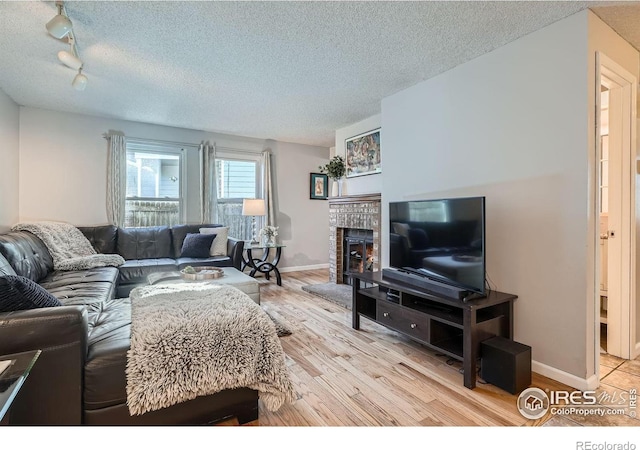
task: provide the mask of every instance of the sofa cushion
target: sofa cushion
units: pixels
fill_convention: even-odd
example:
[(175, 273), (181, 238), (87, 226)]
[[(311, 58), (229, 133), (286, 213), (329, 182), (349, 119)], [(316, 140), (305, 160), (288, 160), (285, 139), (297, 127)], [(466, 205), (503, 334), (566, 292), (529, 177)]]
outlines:
[(118, 253), (127, 260), (134, 260), (160, 258), (172, 258), (171, 245), (171, 232), (169, 228), (165, 226), (158, 226), (156, 227), (126, 228), (118, 228), (117, 237), (117, 245)]
[(117, 235), (118, 227), (111, 225), (103, 225), (105, 226), (85, 227), (77, 227), (87, 238), (97, 253), (106, 254), (117, 254)]
[(81, 305), (87, 305), (101, 302), (115, 297), (115, 284), (104, 282), (98, 282), (94, 283), (90, 283), (70, 284), (65, 286), (55, 287), (46, 290), (57, 297), (64, 306)]
[(177, 269), (176, 262), (173, 258), (160, 258), (156, 259), (141, 259), (127, 260), (124, 264), (119, 267), (119, 279), (118, 283), (121, 285), (147, 283), (147, 276), (153, 272), (166, 271), (172, 271)]
[(0, 234), (0, 252), (13, 268), (16, 274), (30, 279), (37, 282), (46, 276), (49, 272), (53, 270), (53, 260), (46, 246), (41, 240), (31, 233), (26, 231), (20, 231)]
[(209, 254), (213, 242), (217, 236), (214, 234), (210, 234), (188, 233), (184, 240), (181, 251), (180, 257), (201, 258), (207, 258)]
[(178, 258), (176, 261), (178, 269), (182, 269), (187, 266), (191, 266), (196, 267), (196, 266), (211, 267), (233, 267), (233, 262), (231, 258), (227, 256), (215, 256), (217, 257), (199, 258), (191, 258), (187, 257), (183, 258)]
[(107, 282), (115, 284), (118, 278), (118, 269), (114, 267), (100, 267), (83, 270), (73, 271), (53, 271), (38, 283), (47, 289), (61, 287), (68, 285), (75, 284), (102, 282)]
[(62, 306), (61, 302), (40, 285), (28, 278), (16, 275), (5, 275), (0, 277), (0, 312), (7, 312), (49, 307)]
[(126, 403), (126, 372), (127, 352), (130, 346), (130, 333), (131, 315), (130, 300), (126, 299), (113, 299), (87, 306), (88, 324), (88, 351), (84, 378), (85, 382), (84, 395), (85, 409), (92, 410)]
[(184, 225), (176, 225), (171, 228), (173, 255), (176, 258), (180, 257), (182, 248), (183, 242), (187, 234), (192, 233), (199, 233), (200, 228), (211, 228), (220, 227), (223, 225), (215, 224), (188, 224)]
[(115, 295), (116, 281), (118, 277), (118, 270), (113, 267), (104, 267), (78, 271), (57, 271), (53, 272), (40, 282), (41, 286), (59, 299), (65, 306), (72, 305), (85, 305), (112, 299)]
[(200, 234), (212, 234), (217, 236), (213, 242), (210, 249), (209, 256), (226, 256), (228, 253), (227, 245), (228, 237), (228, 233), (229, 227), (218, 227), (214, 228), (200, 228)]

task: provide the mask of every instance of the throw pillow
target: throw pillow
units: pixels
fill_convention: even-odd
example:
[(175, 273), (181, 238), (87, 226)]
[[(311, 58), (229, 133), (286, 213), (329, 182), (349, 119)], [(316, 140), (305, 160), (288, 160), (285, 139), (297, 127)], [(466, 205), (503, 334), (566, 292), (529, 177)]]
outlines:
[(213, 228), (200, 228), (200, 234), (211, 234), (219, 236), (214, 240), (210, 249), (210, 256), (227, 256), (227, 247), (228, 233), (229, 227), (217, 227)]
[(61, 302), (55, 297), (31, 279), (16, 275), (5, 275), (0, 278), (0, 312), (7, 312), (48, 307), (62, 306)]
[(181, 251), (181, 257), (202, 258), (209, 258), (209, 253), (212, 243), (216, 237), (216, 235), (209, 235), (194, 233), (188, 233), (184, 239)]

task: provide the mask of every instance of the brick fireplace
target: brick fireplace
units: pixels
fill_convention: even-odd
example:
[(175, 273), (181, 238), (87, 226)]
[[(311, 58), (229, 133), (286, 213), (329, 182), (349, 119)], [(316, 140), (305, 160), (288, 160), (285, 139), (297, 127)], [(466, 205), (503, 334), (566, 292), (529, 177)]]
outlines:
[(381, 209), (381, 194), (366, 194), (329, 198), (330, 252), (329, 256), (330, 274), (330, 281), (339, 284), (343, 284), (345, 240), (347, 236), (361, 235), (365, 231), (372, 231), (366, 235), (372, 236), (371, 264), (362, 264), (363, 270), (380, 270), (380, 231)]

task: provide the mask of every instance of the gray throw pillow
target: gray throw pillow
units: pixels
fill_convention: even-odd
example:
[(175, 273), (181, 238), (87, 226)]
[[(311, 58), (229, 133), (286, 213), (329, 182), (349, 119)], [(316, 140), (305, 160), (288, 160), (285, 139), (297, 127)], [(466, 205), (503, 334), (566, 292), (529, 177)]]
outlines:
[(58, 299), (32, 280), (28, 278), (16, 275), (6, 275), (0, 277), (0, 312), (7, 312), (40, 308), (62, 306), (62, 303)]

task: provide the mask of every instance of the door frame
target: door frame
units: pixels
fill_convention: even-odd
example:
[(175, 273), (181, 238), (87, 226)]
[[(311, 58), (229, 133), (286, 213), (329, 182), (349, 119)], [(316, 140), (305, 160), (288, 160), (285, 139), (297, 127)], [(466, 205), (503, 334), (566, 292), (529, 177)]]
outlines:
[[(613, 320), (618, 321), (620, 354), (622, 358), (631, 359), (637, 357), (639, 348), (636, 344), (636, 264), (635, 258), (636, 240), (635, 176), (636, 172), (636, 131), (635, 122), (636, 112), (637, 78), (601, 52), (596, 52), (596, 80), (595, 84), (596, 124), (595, 155), (598, 161), (601, 155), (600, 131), (601, 127), (601, 84), (606, 86), (610, 89), (609, 104), (609, 112), (614, 108), (619, 108), (620, 118), (618, 124), (613, 124), (609, 116), (609, 129), (616, 127), (621, 130), (622, 173), (622, 204), (620, 227), (615, 238), (620, 240), (620, 251), (618, 255), (620, 271), (615, 281), (620, 284), (620, 306), (615, 308)], [(601, 270), (600, 257), (599, 232), (595, 232), (593, 237), (595, 242), (595, 300), (594, 304), (595, 316), (595, 351), (596, 373), (599, 378), (600, 338), (599, 291)], [(599, 224), (600, 182), (599, 166), (595, 166), (595, 172), (595, 221)], [(611, 273), (607, 282), (612, 283)], [(609, 145), (611, 154), (611, 130)], [(613, 256), (609, 247), (609, 257)]]

